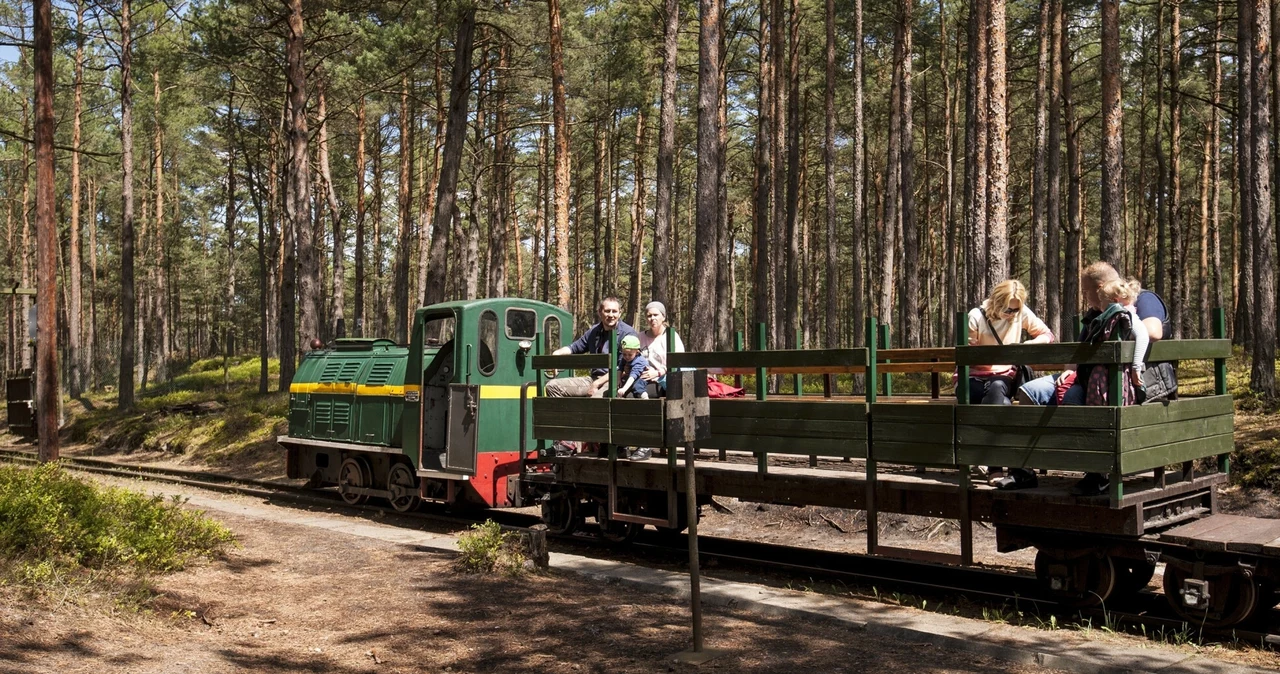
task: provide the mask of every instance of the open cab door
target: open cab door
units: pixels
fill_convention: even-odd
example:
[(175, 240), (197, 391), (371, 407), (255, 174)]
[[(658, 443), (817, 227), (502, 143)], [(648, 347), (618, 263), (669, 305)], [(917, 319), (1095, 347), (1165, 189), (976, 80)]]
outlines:
[(472, 476), (476, 473), (479, 423), (479, 405), (480, 387), (476, 385), (460, 384), (450, 384), (446, 444), (446, 451), (444, 455), (444, 472), (460, 475)]

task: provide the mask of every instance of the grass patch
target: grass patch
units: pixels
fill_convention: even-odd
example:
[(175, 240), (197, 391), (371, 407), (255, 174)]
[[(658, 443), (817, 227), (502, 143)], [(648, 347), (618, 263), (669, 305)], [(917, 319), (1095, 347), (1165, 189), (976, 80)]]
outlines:
[(145, 597), (147, 576), (179, 570), (194, 559), (212, 556), (234, 541), (232, 533), (220, 524), (181, 507), (182, 502), (119, 488), (103, 487), (74, 478), (53, 463), (31, 469), (0, 465), (0, 583), (13, 584), (41, 595), (56, 590), (104, 590), (137, 600)]
[[(95, 454), (157, 452), (188, 457), (200, 462), (217, 465), (242, 464), (264, 473), (279, 472), (283, 465), (282, 453), (274, 446), (274, 437), (284, 430), (289, 394), (274, 391), (265, 395), (258, 393), (260, 361), (257, 357), (230, 358), (224, 378), (222, 357), (196, 361), (177, 371), (171, 380), (139, 392), (134, 410), (125, 414), (118, 409), (114, 393), (93, 393), (68, 406), (74, 416), (67, 430), (71, 442), (89, 444)], [(278, 361), (269, 360), (268, 370), (273, 390), (278, 379)], [(196, 416), (191, 413), (188, 407), (202, 403), (217, 403)]]
[(490, 519), (482, 523), (473, 524), (470, 530), (459, 536), (458, 546), (462, 553), (457, 562), (458, 569), (467, 573), (499, 573), (510, 576), (516, 576), (525, 572), (527, 556), (517, 533), (504, 531), (498, 523)]

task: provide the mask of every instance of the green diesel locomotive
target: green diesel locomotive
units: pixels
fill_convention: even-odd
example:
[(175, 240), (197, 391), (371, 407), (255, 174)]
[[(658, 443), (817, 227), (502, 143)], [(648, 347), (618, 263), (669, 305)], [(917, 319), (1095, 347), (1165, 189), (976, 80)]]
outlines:
[(288, 476), (308, 479), (312, 486), (337, 486), (345, 501), (355, 504), (373, 497), (385, 498), (399, 511), (413, 510), (421, 498), (491, 507), (511, 506), (519, 502), (518, 479), (522, 466), (519, 416), (522, 384), (537, 378), (531, 362), (535, 352), (545, 353), (558, 347), (562, 330), (572, 330), (572, 316), (560, 308), (533, 300), (502, 298), (437, 304), (415, 311), (408, 347), (387, 339), (338, 339), (328, 348), (309, 352), (302, 361), (290, 388), (288, 434), (277, 439), (287, 451)]

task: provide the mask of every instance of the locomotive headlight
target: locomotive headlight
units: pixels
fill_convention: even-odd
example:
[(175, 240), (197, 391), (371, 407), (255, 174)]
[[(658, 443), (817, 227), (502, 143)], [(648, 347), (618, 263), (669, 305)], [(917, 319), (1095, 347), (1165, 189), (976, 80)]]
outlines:
[(518, 343), (518, 347), (521, 351), (526, 352), (530, 350), (533, 346), (531, 341), (527, 340), (522, 340)]

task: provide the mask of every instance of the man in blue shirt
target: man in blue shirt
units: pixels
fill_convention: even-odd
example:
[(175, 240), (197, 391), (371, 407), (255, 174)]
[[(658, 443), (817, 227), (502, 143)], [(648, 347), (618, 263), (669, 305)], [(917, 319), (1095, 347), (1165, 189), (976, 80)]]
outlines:
[[(611, 336), (616, 331), (620, 342), (627, 335), (638, 336), (633, 328), (620, 320), (621, 307), (619, 298), (610, 296), (602, 299), (597, 307), (599, 322), (571, 344), (554, 351), (551, 355), (559, 355), (593, 353), (610, 353)], [(592, 397), (592, 382), (597, 378), (608, 373), (608, 368), (592, 369), (591, 377), (573, 377), (553, 379), (547, 383), (545, 391), (548, 397)], [(603, 396), (603, 390), (595, 392), (597, 397)]]

